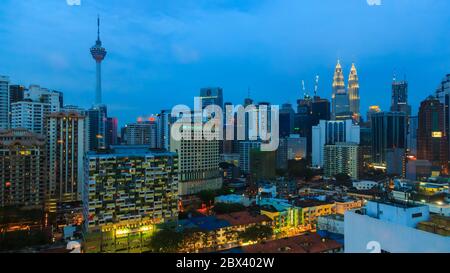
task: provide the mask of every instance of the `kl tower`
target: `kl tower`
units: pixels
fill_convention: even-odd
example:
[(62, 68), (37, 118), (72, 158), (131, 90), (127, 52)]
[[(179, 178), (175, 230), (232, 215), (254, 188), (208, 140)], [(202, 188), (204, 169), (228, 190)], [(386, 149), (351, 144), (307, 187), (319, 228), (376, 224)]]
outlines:
[(100, 39), (100, 20), (99, 16), (97, 21), (98, 27), (98, 37), (96, 43), (90, 50), (92, 56), (96, 62), (96, 86), (95, 105), (98, 105), (97, 106), (102, 104), (102, 96), (101, 75), (101, 64), (105, 57), (107, 53), (106, 49), (102, 47), (102, 43)]

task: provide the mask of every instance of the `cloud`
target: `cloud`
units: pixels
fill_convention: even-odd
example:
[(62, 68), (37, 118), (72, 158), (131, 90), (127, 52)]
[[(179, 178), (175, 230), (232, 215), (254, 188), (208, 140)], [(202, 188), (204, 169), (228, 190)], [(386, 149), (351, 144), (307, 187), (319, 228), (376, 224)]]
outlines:
[(368, 5), (373, 6), (380, 6), (382, 3), (382, 1), (380, 0), (366, 0)]
[(199, 54), (196, 50), (180, 45), (172, 45), (172, 52), (177, 61), (183, 64), (186, 64), (195, 62), (199, 60)]
[(81, 0), (66, 0), (67, 5), (72, 6), (80, 6), (81, 4)]

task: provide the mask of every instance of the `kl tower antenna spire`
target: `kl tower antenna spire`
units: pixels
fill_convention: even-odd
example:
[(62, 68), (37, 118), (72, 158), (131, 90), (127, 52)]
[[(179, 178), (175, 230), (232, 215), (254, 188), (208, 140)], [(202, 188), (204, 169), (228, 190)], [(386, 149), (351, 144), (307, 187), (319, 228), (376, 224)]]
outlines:
[(92, 56), (96, 62), (96, 86), (95, 101), (95, 105), (101, 105), (102, 103), (102, 95), (101, 74), (101, 64), (104, 59), (105, 58), (107, 53), (106, 49), (102, 47), (102, 43), (100, 39), (100, 16), (98, 16), (97, 21), (97, 36), (98, 34), (97, 40), (95, 44), (90, 50)]

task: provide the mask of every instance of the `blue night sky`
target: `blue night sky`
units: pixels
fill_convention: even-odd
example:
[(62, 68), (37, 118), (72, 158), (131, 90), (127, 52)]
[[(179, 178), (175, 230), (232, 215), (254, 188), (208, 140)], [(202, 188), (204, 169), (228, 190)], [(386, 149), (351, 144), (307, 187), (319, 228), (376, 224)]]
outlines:
[(410, 85), (410, 100), (415, 113), (421, 100), (434, 92), (444, 75), (450, 72), (450, 0), (382, 0), (381, 6), (369, 6), (366, 0), (131, 0), (81, 0), (81, 6), (68, 6), (65, 0), (2, 0), (0, 7), (0, 75), (9, 75), (13, 83), (28, 85), (33, 83), (65, 92), (65, 103), (89, 108), (94, 100), (95, 78), (95, 64), (88, 50), (96, 41), (96, 18), (99, 13), (102, 19), (102, 42), (109, 52), (103, 64), (103, 95), (111, 116), (118, 116), (121, 123), (133, 121), (139, 116), (155, 113), (164, 108), (169, 109), (176, 104), (193, 104), (193, 98), (204, 86), (220, 86), (224, 88), (224, 100), (240, 104), (247, 95), (247, 88), (251, 87), (251, 97), (258, 101), (269, 101), (275, 104), (293, 103), (302, 95), (301, 80), (305, 79), (307, 88), (312, 91), (316, 73), (320, 76), (319, 96), (330, 98), (334, 66), (338, 57), (343, 65), (346, 79), (352, 62), (356, 63), (360, 79), (361, 111), (364, 117), (369, 105), (377, 104), (386, 110), (390, 103), (390, 86), (394, 70), (401, 79), (405, 74)]

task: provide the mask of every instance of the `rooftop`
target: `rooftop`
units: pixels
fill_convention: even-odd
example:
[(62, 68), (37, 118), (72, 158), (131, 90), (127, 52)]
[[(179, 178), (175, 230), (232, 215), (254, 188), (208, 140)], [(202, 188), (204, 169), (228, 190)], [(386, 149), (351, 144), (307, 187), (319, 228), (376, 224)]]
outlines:
[(342, 248), (341, 244), (333, 240), (327, 239), (322, 239), (319, 235), (315, 234), (306, 234), (303, 235), (292, 237), (269, 241), (253, 245), (243, 247), (242, 249), (244, 253), (321, 253), (334, 250), (338, 250)]
[(226, 221), (218, 218), (214, 216), (209, 216), (205, 217), (196, 217), (179, 221), (179, 225), (183, 228), (185, 229), (192, 228), (198, 228), (202, 230), (209, 231), (211, 231), (230, 226), (230, 224)]
[(218, 215), (217, 218), (228, 222), (231, 226), (244, 225), (253, 224), (272, 221), (271, 220), (268, 216), (257, 214), (251, 214), (250, 212), (246, 211), (240, 211), (242, 212), (237, 212), (228, 214)]
[(143, 156), (160, 155), (173, 156), (177, 154), (163, 149), (150, 149), (149, 145), (114, 145), (109, 149), (98, 151), (94, 151), (88, 152), (88, 155), (93, 156), (127, 156), (131, 155), (136, 156)]
[(315, 200), (303, 200), (295, 199), (297, 200), (293, 200), (293, 204), (298, 207), (304, 208), (309, 207), (313, 207), (327, 205), (331, 204), (334, 202), (330, 202)]

